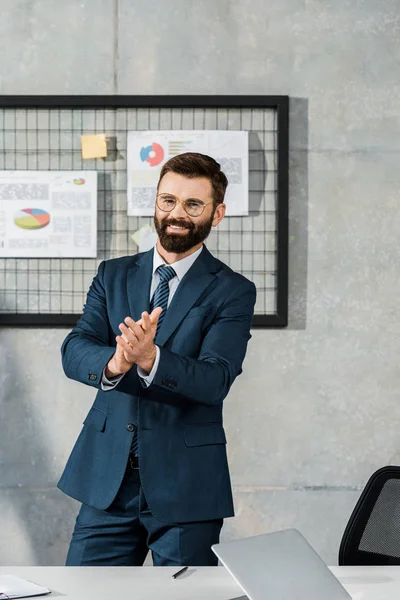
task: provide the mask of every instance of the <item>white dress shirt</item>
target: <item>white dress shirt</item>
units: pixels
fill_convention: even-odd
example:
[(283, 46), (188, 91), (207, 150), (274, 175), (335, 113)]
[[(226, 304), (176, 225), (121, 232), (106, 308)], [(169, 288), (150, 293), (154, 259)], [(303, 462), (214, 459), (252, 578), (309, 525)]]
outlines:
[[(168, 307), (183, 277), (191, 267), (202, 252), (203, 246), (200, 249), (186, 257), (168, 266), (173, 267), (176, 274), (169, 282), (169, 290)], [(154, 247), (152, 278), (150, 289), (150, 302), (158, 285), (160, 278), (158, 271), (158, 267), (166, 265), (165, 261), (158, 252), (156, 247)], [(160, 350), (156, 344), (156, 358), (152, 369), (149, 374), (138, 366), (137, 367), (138, 374), (148, 387), (151, 384), (156, 374), (160, 358)], [(106, 391), (113, 389), (119, 382), (123, 378), (124, 374), (117, 376), (109, 380), (105, 375), (105, 369), (104, 369), (101, 382), (101, 390)]]

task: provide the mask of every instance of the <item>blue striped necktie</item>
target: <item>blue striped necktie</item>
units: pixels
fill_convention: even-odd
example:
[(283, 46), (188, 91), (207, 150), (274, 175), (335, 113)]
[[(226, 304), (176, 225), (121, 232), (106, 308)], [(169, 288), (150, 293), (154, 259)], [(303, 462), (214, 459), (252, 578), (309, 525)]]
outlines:
[(165, 316), (166, 311), (168, 306), (169, 292), (169, 281), (177, 275), (173, 267), (167, 266), (160, 266), (157, 270), (160, 280), (158, 285), (154, 293), (153, 297), (151, 301), (151, 311), (158, 307), (162, 307), (162, 312), (160, 315), (157, 326), (156, 335), (157, 335)]

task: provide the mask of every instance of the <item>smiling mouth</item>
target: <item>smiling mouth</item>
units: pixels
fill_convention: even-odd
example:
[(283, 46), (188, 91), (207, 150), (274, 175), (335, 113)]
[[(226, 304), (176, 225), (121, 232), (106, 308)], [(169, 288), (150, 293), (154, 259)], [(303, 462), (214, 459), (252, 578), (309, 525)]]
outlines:
[(189, 228), (185, 226), (168, 225), (167, 228), (169, 230), (175, 232), (185, 232), (189, 231)]

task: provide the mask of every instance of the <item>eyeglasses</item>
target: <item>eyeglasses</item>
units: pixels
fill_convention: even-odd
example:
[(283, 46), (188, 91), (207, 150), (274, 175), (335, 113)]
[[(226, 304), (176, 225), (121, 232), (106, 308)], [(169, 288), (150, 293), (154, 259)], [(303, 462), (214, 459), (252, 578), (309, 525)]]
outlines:
[(204, 211), (205, 207), (213, 203), (204, 203), (203, 201), (195, 199), (189, 199), (182, 201), (176, 197), (170, 194), (166, 194), (162, 193), (157, 195), (156, 199), (156, 203), (159, 209), (164, 212), (171, 212), (179, 201), (182, 204), (185, 211), (189, 216), (196, 217), (200, 216)]

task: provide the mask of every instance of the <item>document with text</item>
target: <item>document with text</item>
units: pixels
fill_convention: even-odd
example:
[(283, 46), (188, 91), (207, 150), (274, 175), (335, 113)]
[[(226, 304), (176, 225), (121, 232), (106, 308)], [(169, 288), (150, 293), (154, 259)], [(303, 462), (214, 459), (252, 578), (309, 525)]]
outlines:
[(97, 171), (0, 171), (0, 257), (18, 257), (29, 258), (50, 257), (67, 258), (94, 258), (97, 253)]

